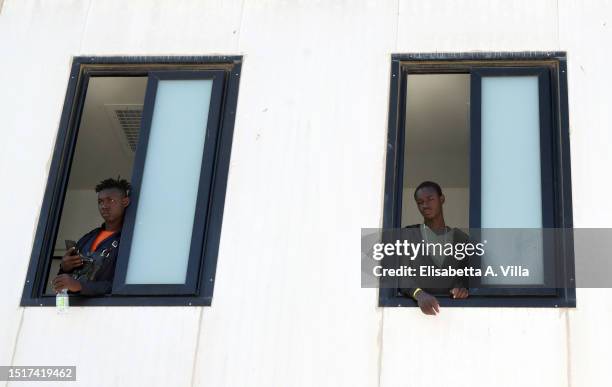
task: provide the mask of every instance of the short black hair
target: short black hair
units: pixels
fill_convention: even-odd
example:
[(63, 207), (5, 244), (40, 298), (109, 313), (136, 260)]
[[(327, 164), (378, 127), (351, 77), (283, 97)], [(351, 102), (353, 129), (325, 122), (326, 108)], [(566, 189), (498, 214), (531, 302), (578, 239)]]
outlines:
[(440, 186), (436, 183), (431, 181), (425, 181), (420, 184), (417, 187), (414, 192), (414, 197), (416, 200), (417, 193), (420, 189), (425, 188), (431, 188), (435, 190), (439, 196), (442, 196), (442, 190)]
[(126, 180), (119, 177), (117, 179), (109, 178), (102, 180), (95, 188), (95, 192), (98, 193), (104, 190), (109, 189), (118, 189), (127, 197), (129, 196), (131, 189), (131, 184)]

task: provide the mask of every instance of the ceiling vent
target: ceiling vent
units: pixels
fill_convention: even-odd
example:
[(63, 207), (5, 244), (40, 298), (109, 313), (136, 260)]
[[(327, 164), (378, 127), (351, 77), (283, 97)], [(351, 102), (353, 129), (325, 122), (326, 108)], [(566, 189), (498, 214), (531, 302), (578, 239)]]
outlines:
[(141, 123), (143, 105), (139, 104), (132, 104), (128, 105), (124, 104), (105, 104), (104, 107), (109, 118), (111, 120), (114, 131), (118, 140), (122, 145), (129, 156), (133, 156), (135, 153), (137, 148)]

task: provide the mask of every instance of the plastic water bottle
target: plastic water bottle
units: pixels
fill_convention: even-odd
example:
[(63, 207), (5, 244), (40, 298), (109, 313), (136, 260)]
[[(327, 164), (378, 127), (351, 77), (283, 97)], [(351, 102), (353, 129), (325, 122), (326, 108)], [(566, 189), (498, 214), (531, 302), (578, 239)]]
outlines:
[(61, 291), (56, 294), (56, 309), (58, 313), (59, 314), (63, 314), (67, 312), (69, 307), (69, 299), (68, 290), (66, 289), (62, 289)]

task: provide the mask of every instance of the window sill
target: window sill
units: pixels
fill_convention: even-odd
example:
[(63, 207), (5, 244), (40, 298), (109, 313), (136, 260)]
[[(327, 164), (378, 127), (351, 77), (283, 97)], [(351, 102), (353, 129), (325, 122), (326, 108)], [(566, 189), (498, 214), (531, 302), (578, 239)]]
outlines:
[[(555, 296), (549, 297), (524, 296), (520, 297), (500, 296), (473, 296), (466, 299), (460, 300), (456, 300), (446, 297), (437, 297), (441, 307), (465, 307), (463, 308), (486, 307), (529, 308), (576, 308), (576, 298)], [(417, 307), (417, 302), (407, 297), (393, 296), (386, 298), (381, 297), (379, 301), (379, 307)]]
[[(212, 297), (167, 297), (169, 296), (155, 297), (151, 296), (145, 297), (109, 296), (96, 297), (71, 296), (69, 302), (71, 307), (75, 307), (126, 306), (206, 306), (211, 306)], [(45, 297), (23, 300), (22, 299), (21, 306), (55, 307), (55, 296), (45, 296)]]

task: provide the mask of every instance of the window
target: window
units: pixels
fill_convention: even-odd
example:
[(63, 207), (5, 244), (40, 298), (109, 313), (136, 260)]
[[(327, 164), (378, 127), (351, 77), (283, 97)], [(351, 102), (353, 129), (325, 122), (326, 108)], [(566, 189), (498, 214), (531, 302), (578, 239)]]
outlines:
[[(529, 250), (511, 251), (502, 258), (517, 265), (528, 264), (532, 270), (529, 283), (515, 278), (476, 279), (470, 282), (470, 298), (463, 300), (440, 299), (442, 306), (575, 306), (573, 246), (566, 233), (553, 231), (572, 229), (571, 183), (569, 149), (566, 60), (564, 53), (479, 53), (475, 54), (420, 54), (396, 55), (392, 56), (390, 103), (383, 226), (387, 230), (423, 222), (412, 199), (415, 186), (424, 181), (435, 181), (441, 185), (447, 199), (444, 205), (445, 222), (452, 226), (469, 230), (471, 237), (478, 233), (478, 239), (500, 237), (508, 239), (506, 245), (511, 245), (510, 229), (526, 231), (536, 247)], [(392, 288), (380, 288), (380, 306), (415, 306), (415, 302)], [(482, 257), (491, 265), (498, 264), (499, 255), (491, 253)]]
[(106, 178), (119, 176), (132, 181), (131, 202), (125, 213), (111, 294), (93, 297), (72, 297), (71, 303), (77, 305), (211, 305), (226, 186), (241, 63), (240, 57), (123, 58), (77, 57), (74, 61), (22, 299), (22, 305), (55, 305), (54, 293), (50, 286), (65, 250), (64, 241), (77, 239), (102, 223), (97, 211), (94, 185)]

